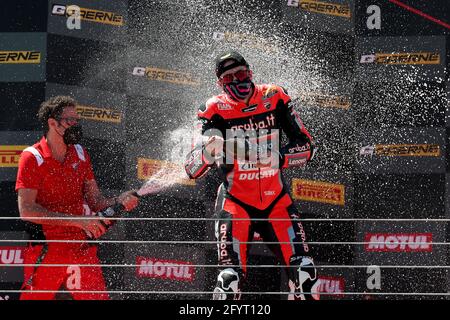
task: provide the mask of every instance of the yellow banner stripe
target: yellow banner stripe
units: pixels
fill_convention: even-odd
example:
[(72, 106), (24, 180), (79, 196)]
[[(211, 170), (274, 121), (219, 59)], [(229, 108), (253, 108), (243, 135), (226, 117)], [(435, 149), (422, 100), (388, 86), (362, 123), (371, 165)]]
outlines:
[(310, 180), (298, 179), (293, 178), (292, 183), (292, 195), (294, 199), (306, 201), (318, 202), (331, 204), (343, 206), (345, 205), (345, 186), (343, 185)]

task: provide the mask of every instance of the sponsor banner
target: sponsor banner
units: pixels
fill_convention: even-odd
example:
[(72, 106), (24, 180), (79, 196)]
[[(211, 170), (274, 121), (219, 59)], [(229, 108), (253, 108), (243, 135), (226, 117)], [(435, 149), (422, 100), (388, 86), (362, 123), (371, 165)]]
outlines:
[(345, 205), (345, 186), (340, 184), (336, 184), (320, 181), (309, 180), (303, 179), (292, 179), (292, 194), (293, 198), (297, 200), (317, 202), (343, 206)]
[(73, 86), (68, 86), (52, 83), (48, 83), (46, 90), (46, 94), (47, 98), (57, 95), (68, 95), (73, 97), (78, 103), (76, 110), (82, 120), (84, 135), (89, 138), (105, 139), (113, 142), (125, 140), (125, 112), (127, 105), (127, 101), (125, 95), (98, 90)]
[(57, 16), (66, 17), (75, 17), (79, 15), (80, 20), (98, 23), (103, 24), (107, 24), (115, 26), (124, 26), (124, 19), (123, 15), (117, 13), (99, 10), (94, 9), (90, 8), (84, 8), (74, 5), (67, 6), (63, 5), (53, 4), (51, 8), (51, 14)]
[(298, 101), (303, 105), (308, 105), (317, 107), (322, 108), (332, 108), (348, 110), (352, 104), (352, 98), (348, 95), (335, 95), (327, 94), (316, 92), (300, 92)]
[[(196, 268), (195, 265), (205, 264), (205, 251), (193, 247), (168, 245), (161, 244), (159, 245), (145, 245), (139, 246), (125, 245), (124, 251), (125, 255), (125, 263), (136, 264), (137, 268), (127, 268), (124, 277), (124, 289), (128, 290), (167, 291), (205, 291), (205, 268)], [(140, 295), (138, 299), (146, 299), (145, 295)], [(170, 233), (177, 232), (172, 227)], [(165, 296), (167, 300), (167, 295), (160, 295)]]
[(355, 253), (355, 258), (359, 264), (392, 265), (438, 265), (445, 264), (447, 259), (446, 254), (447, 250), (445, 246), (438, 244), (445, 242), (446, 236), (446, 228), (439, 222), (432, 223), (416, 221), (398, 221), (394, 224), (387, 222), (357, 222), (357, 242), (364, 242), (364, 244), (357, 246)]
[[(203, 93), (205, 96), (213, 92), (206, 92), (208, 86), (203, 85), (203, 80), (200, 76), (205, 75), (204, 66), (212, 57), (206, 58), (196, 53), (197, 58), (193, 62), (193, 58), (185, 52), (176, 55), (176, 51), (172, 50), (164, 52), (155, 48), (150, 49), (146, 49), (139, 47), (129, 47), (130, 53), (128, 57), (129, 62), (126, 70), (127, 92), (130, 96), (154, 98), (168, 101), (173, 100), (186, 103), (190, 102), (194, 105), (198, 105), (198, 94)], [(213, 77), (215, 73), (211, 72), (209, 75)], [(211, 77), (212, 84), (214, 81)], [(185, 63), (189, 60), (189, 64)]]
[(0, 168), (11, 167), (18, 167), (21, 152), (28, 146), (4, 145), (0, 145)]
[(145, 76), (149, 80), (155, 81), (166, 82), (183, 85), (195, 86), (199, 86), (201, 84), (199, 79), (194, 78), (194, 76), (190, 73), (182, 72), (174, 70), (163, 69), (155, 67), (134, 67), (132, 74), (135, 76)]
[(311, 168), (308, 170), (302, 170), (299, 168), (292, 168), (283, 172), (285, 182), (291, 186), (291, 197), (301, 213), (307, 212), (313, 218), (319, 218), (326, 214), (327, 217), (353, 217), (353, 176), (351, 172), (345, 171), (332, 172), (326, 171), (321, 168), (315, 170)]
[(15, 181), (17, 174), (17, 169), (21, 154), (23, 149), (37, 142), (41, 137), (41, 132), (37, 131), (33, 132), (21, 131), (0, 131), (0, 181)]
[(357, 81), (365, 82), (374, 79), (394, 80), (403, 83), (414, 82), (414, 80), (424, 80), (437, 81), (444, 78), (446, 61), (445, 37), (427, 37), (403, 37), (395, 38), (394, 42), (392, 37), (382, 37), (356, 38), (355, 51), (357, 58), (357, 64), (355, 69)]
[(316, 0), (288, 0), (287, 5), (291, 7), (297, 7), (302, 10), (327, 15), (342, 17), (350, 19), (351, 17), (351, 12), (349, 4), (341, 4)]
[(86, 0), (62, 0), (48, 5), (48, 32), (61, 35), (111, 42), (125, 42), (126, 38), (126, 27), (128, 23), (127, 8), (127, 1), (117, 1), (98, 3)]
[[(6, 243), (2, 243), (0, 246), (0, 283), (23, 282), (23, 267), (15, 266), (16, 265), (24, 263), (24, 251), (26, 248), (26, 243), (19, 243), (10, 242)], [(18, 232), (2, 231), (0, 234), (0, 239), (5, 240), (24, 240), (28, 239), (28, 235), (24, 232)]]
[(373, 146), (365, 146), (360, 148), (360, 155), (366, 155), (389, 156), (395, 156), (418, 157), (439, 157), (441, 154), (440, 150), (440, 146), (436, 144), (402, 144), (378, 145)]
[(321, 14), (324, 15), (335, 16), (350, 19), (352, 15), (350, 7), (348, 4), (342, 4), (322, 1), (314, 0), (287, 0), (287, 7), (294, 7), (298, 8), (303, 11)]
[(110, 109), (102, 108), (98, 108), (93, 106), (81, 105), (77, 105), (76, 110), (78, 115), (83, 119), (100, 122), (104, 122), (121, 123), (122, 119), (122, 113), (118, 111)]
[(173, 183), (194, 186), (196, 181), (187, 178), (183, 178), (184, 166), (180, 164), (171, 163), (167, 161), (151, 159), (143, 158), (137, 158), (137, 175), (138, 179), (143, 180), (151, 179), (153, 177), (156, 179), (162, 177), (163, 181), (164, 179), (171, 178), (175, 179)]
[(345, 279), (342, 277), (332, 277), (323, 275), (319, 275), (319, 279), (320, 283), (318, 291), (323, 294), (323, 297), (331, 298), (329, 297), (338, 298), (344, 298), (343, 292), (344, 294), (345, 290)]
[(23, 247), (22, 247), (0, 246), (0, 265), (22, 264), (24, 263), (23, 256), (23, 251), (24, 247)]
[(136, 259), (136, 276), (139, 278), (154, 278), (170, 280), (175, 281), (182, 281), (193, 282), (195, 278), (195, 271), (197, 269), (193, 266), (191, 262), (183, 261), (170, 260), (166, 260), (158, 258), (144, 257), (138, 256)]
[(0, 82), (15, 82), (38, 81), (45, 81), (47, 48), (46, 33), (40, 33), (36, 32), (30, 33), (25, 32), (23, 33), (13, 32), (15, 33), (0, 33)]
[(365, 233), (365, 251), (368, 252), (432, 252), (432, 247), (433, 237), (432, 233), (412, 233), (408, 234), (400, 233)]
[(440, 1), (426, 2), (403, 0), (388, 1), (380, 0), (360, 0), (355, 3), (355, 16), (359, 18), (355, 20), (355, 31), (357, 36), (404, 36), (427, 35), (440, 35), (449, 34), (448, 17), (446, 13), (450, 11), (450, 4), (446, 1)]
[(392, 65), (418, 65), (437, 64), (441, 64), (441, 55), (436, 52), (403, 52), (401, 53), (379, 53), (364, 55), (362, 55), (360, 59), (360, 63), (370, 63)]
[(281, 5), (284, 18), (286, 21), (293, 25), (306, 27), (307, 26), (317, 30), (326, 32), (351, 34), (354, 23), (354, 1), (350, 0), (286, 0)]
[(275, 42), (250, 33), (242, 33), (229, 31), (221, 32), (215, 31), (217, 32), (213, 32), (212, 38), (217, 42), (226, 45), (234, 45), (241, 46), (253, 49), (258, 49), (265, 53), (279, 53), (280, 49)]
[(356, 298), (351, 295), (345, 295), (344, 292), (355, 292), (354, 287), (355, 285), (354, 270), (342, 268), (320, 268), (320, 264), (321, 265), (340, 265), (334, 262), (332, 263), (322, 258), (319, 261), (320, 256), (315, 259), (315, 263), (318, 267), (317, 268), (317, 273), (320, 283), (319, 288), (319, 292), (324, 294), (321, 296), (321, 300), (352, 300)]
[(0, 64), (40, 64), (41, 62), (41, 52), (37, 51), (0, 51)]
[(356, 165), (356, 169), (363, 172), (394, 173), (444, 173), (446, 169), (446, 161), (445, 156), (446, 154), (445, 129), (423, 128), (404, 128), (367, 130), (367, 129), (357, 131), (358, 155)]

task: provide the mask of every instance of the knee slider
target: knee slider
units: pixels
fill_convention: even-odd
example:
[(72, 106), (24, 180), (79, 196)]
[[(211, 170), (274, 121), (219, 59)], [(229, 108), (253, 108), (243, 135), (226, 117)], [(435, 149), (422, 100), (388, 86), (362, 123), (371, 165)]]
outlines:
[(311, 257), (301, 256), (293, 256), (290, 260), (290, 266), (289, 274), (290, 272), (289, 281), (290, 292), (289, 299), (292, 300), (320, 300), (319, 288), (320, 282), (317, 275), (317, 271), (315, 267), (314, 263)]
[(240, 277), (239, 273), (232, 268), (226, 268), (220, 272), (217, 278), (217, 282), (216, 287), (213, 294), (213, 300), (240, 300), (241, 293), (240, 286)]

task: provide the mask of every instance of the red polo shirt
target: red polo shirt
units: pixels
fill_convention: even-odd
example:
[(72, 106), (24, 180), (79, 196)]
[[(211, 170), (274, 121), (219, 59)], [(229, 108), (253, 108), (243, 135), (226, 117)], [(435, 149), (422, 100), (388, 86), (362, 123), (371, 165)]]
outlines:
[[(25, 150), (21, 155), (19, 163), (16, 185), (16, 191), (22, 188), (33, 189), (38, 190), (36, 202), (48, 210), (53, 212), (57, 212), (75, 215), (83, 215), (84, 191), (84, 185), (85, 181), (95, 179), (89, 155), (84, 149), (77, 152), (75, 146), (70, 145), (67, 150), (66, 156), (63, 163), (61, 163), (52, 157), (51, 151), (44, 136), (40, 141), (33, 146), (43, 158), (39, 159), (31, 152)], [(47, 239), (69, 239), (78, 240), (87, 239), (84, 231), (75, 227), (62, 227), (58, 226), (42, 225), (44, 233)]]

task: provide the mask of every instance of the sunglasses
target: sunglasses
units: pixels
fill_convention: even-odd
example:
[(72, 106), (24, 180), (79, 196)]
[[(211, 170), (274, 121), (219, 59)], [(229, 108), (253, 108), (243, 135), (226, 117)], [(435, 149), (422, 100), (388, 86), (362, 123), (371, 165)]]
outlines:
[(240, 81), (243, 81), (249, 78), (250, 74), (249, 70), (240, 70), (232, 74), (228, 74), (222, 77), (221, 78), (221, 79), (224, 84), (228, 84), (234, 81), (234, 77), (235, 78)]
[(81, 119), (73, 117), (60, 117), (62, 118), (57, 118), (57, 121), (60, 122), (64, 120), (67, 124), (72, 125), (77, 124)]

